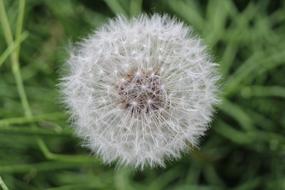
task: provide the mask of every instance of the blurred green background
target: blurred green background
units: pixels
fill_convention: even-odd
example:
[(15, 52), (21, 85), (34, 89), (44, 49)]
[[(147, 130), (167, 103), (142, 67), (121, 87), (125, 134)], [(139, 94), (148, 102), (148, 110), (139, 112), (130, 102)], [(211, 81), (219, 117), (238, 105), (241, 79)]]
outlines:
[[(140, 189), (157, 190), (161, 189), (190, 190), (204, 190), (223, 189), (246, 190), (260, 189), (279, 190), (285, 189), (285, 38), (285, 2), (281, 0), (261, 0), (257, 1), (241, 0), (152, 0), (44, 0), (0, 0), (0, 163), (0, 189), (32, 190), (45, 189), (55, 190), (116, 189), (123, 190)], [(197, 33), (204, 39), (222, 72), (221, 89), (222, 102), (217, 108), (212, 127), (202, 140), (200, 149), (185, 153), (182, 159), (168, 162), (166, 168), (146, 169), (142, 171), (136, 171), (131, 168), (120, 168), (103, 165), (98, 158), (91, 157), (89, 151), (80, 146), (80, 140), (73, 136), (68, 120), (68, 116), (60, 102), (61, 97), (57, 85), (61, 74), (60, 70), (67, 56), (67, 50), (71, 44), (80, 40), (92, 31), (117, 14), (123, 14), (131, 17), (141, 13), (167, 13), (177, 17), (193, 27)]]

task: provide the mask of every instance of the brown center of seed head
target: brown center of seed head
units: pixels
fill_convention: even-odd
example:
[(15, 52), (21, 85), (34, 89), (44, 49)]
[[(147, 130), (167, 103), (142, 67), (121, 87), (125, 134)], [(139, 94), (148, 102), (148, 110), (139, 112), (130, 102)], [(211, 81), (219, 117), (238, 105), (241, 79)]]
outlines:
[(147, 113), (145, 114), (155, 111), (159, 111), (164, 108), (165, 102), (165, 91), (159, 75), (159, 69), (151, 69), (147, 70), (139, 69), (132, 69), (125, 73), (121, 75), (121, 79), (116, 87), (118, 91), (119, 97), (119, 103), (122, 108), (130, 111), (133, 116), (139, 116), (140, 114)]

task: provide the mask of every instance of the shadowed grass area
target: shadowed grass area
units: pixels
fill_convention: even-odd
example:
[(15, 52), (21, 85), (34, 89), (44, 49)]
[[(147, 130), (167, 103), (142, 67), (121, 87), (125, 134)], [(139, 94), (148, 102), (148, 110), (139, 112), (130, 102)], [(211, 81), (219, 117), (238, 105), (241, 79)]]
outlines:
[[(208, 0), (197, 1), (193, 0), (100, 0), (96, 1), (80, 0), (62, 0), (58, 1), (42, 0), (0, 0), (0, 177), (0, 189), (21, 189), (25, 190), (42, 189), (58, 190), (83, 189), (151, 189), (203, 190), (222, 189), (249, 190), (256, 189), (285, 189), (285, 38), (285, 3), (280, 0), (273, 1), (267, 0), (254, 1)], [(88, 150), (80, 146), (80, 140), (73, 136), (68, 119), (68, 115), (61, 104), (61, 98), (57, 84), (61, 75), (62, 66), (67, 56), (67, 51), (71, 44), (78, 41), (112, 17), (120, 13), (130, 17), (140, 14), (141, 12), (150, 14), (156, 12), (169, 14), (177, 17), (193, 27), (197, 33), (204, 39), (220, 68), (223, 78), (221, 82), (221, 91), (222, 101), (218, 108), (207, 136), (202, 139), (201, 148), (185, 154), (181, 160), (169, 161), (166, 168), (147, 169), (143, 171), (135, 171), (130, 168), (119, 168), (103, 165), (99, 159), (91, 156)]]

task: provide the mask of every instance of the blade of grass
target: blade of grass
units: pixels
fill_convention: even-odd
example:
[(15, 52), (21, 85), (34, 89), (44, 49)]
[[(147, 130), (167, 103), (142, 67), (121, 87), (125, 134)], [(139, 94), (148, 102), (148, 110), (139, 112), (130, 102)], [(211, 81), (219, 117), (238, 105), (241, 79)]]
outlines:
[(241, 91), (242, 96), (247, 98), (254, 97), (280, 97), (285, 98), (285, 89), (284, 87), (276, 86), (247, 86), (249, 87), (244, 87)]
[(224, 121), (219, 121), (214, 129), (217, 133), (233, 142), (237, 144), (246, 145), (247, 145), (252, 143), (254, 139), (250, 138), (247, 134), (247, 133), (239, 131), (235, 129), (229, 125), (223, 122)]
[(10, 190), (8, 188), (2, 179), (0, 175), (0, 186), (2, 189), (3, 190)]
[(166, 189), (167, 184), (168, 184), (176, 178), (179, 174), (181, 169), (178, 167), (175, 168), (174, 167), (172, 171), (165, 172), (159, 176), (159, 177), (155, 179), (157, 180), (153, 180), (153, 182), (148, 185), (148, 189), (150, 190), (165, 189)]
[(72, 190), (79, 189), (107, 189), (106, 187), (104, 188), (104, 185), (100, 183), (95, 183), (92, 181), (93, 182), (79, 184), (67, 185), (62, 186), (58, 187), (49, 188), (46, 190), (70, 190), (74, 189)]
[(77, 162), (81, 163), (88, 162), (93, 162), (95, 164), (100, 164), (100, 161), (97, 159), (93, 157), (80, 155), (69, 155), (57, 154), (50, 152), (48, 148), (44, 142), (45, 141), (39, 141), (39, 144), (40, 148), (43, 152), (44, 156), (49, 160), (56, 161), (61, 161), (69, 163), (69, 162), (74, 163), (72, 162), (77, 163)]
[[(29, 119), (32, 117), (32, 114), (28, 101), (24, 87), (19, 64), (19, 57), (17, 56), (17, 52), (13, 52), (10, 57), (11, 58), (12, 70), (14, 77), (16, 81), (17, 90), (20, 97), (25, 116)], [(11, 29), (8, 18), (6, 12), (5, 5), (3, 1), (4, 0), (0, 0), (0, 11), (1, 17), (0, 17), (5, 39), (8, 45), (9, 46), (10, 46), (14, 43), (13, 41), (13, 37)], [(25, 10), (21, 7), (25, 5), (20, 4), (19, 9), (19, 13), (20, 17), (24, 15), (25, 14), (20, 12)], [(20, 25), (16, 29), (18, 33), (21, 33), (22, 27), (22, 23), (16, 23)], [(41, 144), (42, 139), (38, 138), (37, 139), (37, 144)], [(23, 17), (17, 20), (19, 20), (23, 21)], [(17, 35), (16, 38), (18, 37)]]
[(73, 168), (82, 166), (82, 164), (88, 164), (83, 162), (79, 163), (74, 163), (58, 162), (50, 161), (48, 162), (37, 163), (29, 164), (20, 164), (6, 165), (1, 165), (0, 168), (0, 173), (26, 173), (34, 171), (35, 172), (41, 172), (55, 170), (70, 168)]
[[(221, 70), (225, 79), (228, 75), (229, 70), (233, 64), (239, 46), (244, 40), (245, 36), (247, 36), (252, 33), (252, 32), (249, 27), (249, 23), (253, 18), (257, 10), (255, 6), (252, 5), (254, 4), (249, 4), (244, 11), (238, 14), (238, 12), (236, 9), (233, 13), (232, 10), (235, 10), (234, 9), (231, 3), (227, 5), (232, 7), (229, 10), (229, 15), (231, 15), (231, 20), (232, 18), (233, 22), (230, 26), (230, 28), (226, 31), (225, 31), (223, 36), (227, 42), (227, 46), (224, 54), (222, 58)], [(239, 35), (242, 33), (244, 35)]]
[[(21, 74), (20, 71), (19, 63), (16, 52), (13, 52), (10, 57), (11, 57), (12, 71), (14, 75), (16, 82), (17, 88), (21, 101), (26, 116), (29, 117), (32, 115), (31, 112), (27, 98), (24, 87)], [(12, 33), (8, 19), (5, 8), (3, 0), (0, 0), (0, 11), (1, 17), (0, 17), (3, 30), (5, 39), (9, 47), (13, 45), (13, 37)], [(20, 15), (22, 15), (21, 12)]]
[(281, 65), (285, 65), (285, 61), (284, 63), (285, 57), (285, 47), (281, 47), (280, 49), (276, 49), (274, 52), (270, 52), (269, 55), (264, 58), (264, 63), (262, 60), (262, 63), (258, 69), (256, 69), (256, 72), (252, 72), (247, 78), (247, 80), (248, 84), (253, 83), (256, 78), (257, 77), (264, 74), (269, 71)]
[(190, 163), (192, 163), (192, 164), (188, 170), (186, 176), (186, 180), (184, 181), (188, 184), (192, 184), (191, 183), (195, 184), (199, 182), (199, 176), (200, 178), (202, 171), (202, 167), (198, 164), (200, 163), (195, 163), (194, 161)]
[(240, 106), (229, 101), (225, 99), (224, 99), (222, 103), (218, 107), (226, 114), (230, 116), (238, 122), (242, 128), (246, 130), (250, 130), (253, 129), (253, 124), (251, 118), (244, 112)]
[[(205, 34), (204, 34), (206, 42), (210, 49), (217, 44), (218, 41), (224, 36), (225, 30), (226, 21), (228, 17), (232, 14), (230, 9), (232, 6), (230, 2), (232, 1), (230, 1), (211, 0), (213, 1), (209, 1), (209, 2), (207, 6), (207, 13), (206, 11), (207, 18), (205, 21), (205, 28), (204, 30)], [(208, 32), (211, 31), (210, 33)]]
[(248, 109), (247, 111), (250, 115), (256, 125), (260, 126), (262, 129), (269, 130), (276, 125), (272, 119), (273, 118), (268, 118), (264, 115), (259, 113), (254, 110), (250, 110)]
[(194, 2), (190, 1), (192, 2), (187, 1), (187, 3), (183, 1), (179, 0), (175, 1), (171, 0), (168, 0), (168, 5), (173, 12), (177, 15), (184, 19), (185, 19), (185, 21), (193, 25), (199, 32), (203, 31), (204, 25), (204, 20), (201, 15), (197, 6)]
[(120, 4), (119, 1), (115, 0), (105, 0), (105, 2), (112, 11), (114, 14), (118, 15), (122, 15), (126, 16), (128, 15), (126, 11), (124, 9)]
[(259, 176), (259, 178), (255, 178), (248, 180), (247, 180), (239, 185), (239, 186), (233, 189), (234, 190), (241, 190), (254, 189), (258, 189), (258, 186), (260, 186), (262, 180)]
[(267, 150), (269, 149), (266, 147), (262, 147), (263, 144), (266, 143), (277, 142), (278, 146), (279, 146), (280, 150), (284, 150), (285, 141), (282, 135), (273, 132), (257, 130), (245, 132), (235, 129), (228, 124), (223, 121), (219, 120), (217, 123), (216, 127), (214, 129), (217, 133), (223, 136), (233, 142), (237, 144), (246, 145), (246, 146), (250, 146), (259, 151), (261, 146), (262, 149)]
[(22, 34), (19, 39), (16, 40), (14, 44), (13, 42), (10, 46), (9, 44), (8, 48), (1, 54), (0, 59), (0, 68), (2, 65), (12, 53), (12, 52), (16, 50), (24, 40), (28, 37), (28, 33), (26, 32)]
[[(18, 3), (18, 15), (16, 25), (16, 31), (15, 38), (16, 40), (19, 39), (22, 33), (24, 18), (25, 8), (26, 0), (20, 0)], [(18, 60), (19, 58), (19, 54), (21, 46), (18, 46), (16, 50), (15, 55), (17, 58)]]
[(44, 136), (70, 136), (73, 134), (69, 131), (63, 131), (59, 132), (52, 130), (36, 128), (18, 127), (0, 127), (0, 132), (1, 134), (14, 135), (27, 135)]
[[(25, 116), (29, 119), (33, 118), (32, 117), (32, 114), (28, 100), (25, 91), (21, 74), (19, 65), (19, 61), (16, 52), (13, 52), (10, 57), (11, 57), (12, 69), (16, 82), (17, 88), (22, 104), (24, 111)], [(36, 140), (39, 147), (42, 152), (47, 159), (52, 160), (63, 160), (68, 162), (69, 161), (76, 161), (78, 160), (77, 156), (73, 156), (56, 154), (50, 152), (47, 146), (43, 140), (39, 137), (37, 137)], [(14, 43), (13, 41), (13, 37), (6, 11), (3, 0), (0, 0), (0, 10), (1, 22), (4, 33), (4, 36), (8, 45), (9, 46)], [(24, 5), (19, 6), (19, 16), (23, 15), (25, 14), (20, 12), (25, 10), (21, 7), (21, 6), (25, 6)], [(21, 25), (16, 27), (18, 28), (18, 32), (21, 31), (22, 24), (19, 24)], [(36, 128), (35, 124), (31, 127)], [(23, 18), (18, 19), (22, 21), (23, 21)]]
[(140, 14), (142, 10), (142, 6), (143, 0), (131, 0), (130, 2), (130, 6), (129, 11), (130, 9), (130, 15), (131, 17), (136, 16)]
[(237, 53), (238, 48), (238, 44), (232, 41), (228, 43), (224, 52), (221, 63), (222, 63), (220, 69), (221, 67), (221, 73), (222, 71), (223, 78), (227, 78), (229, 73), (229, 70), (233, 63)]
[(233, 94), (241, 88), (243, 87), (243, 86), (242, 82), (246, 79), (248, 80), (253, 78), (259, 73), (255, 71), (258, 71), (263, 70), (263, 72), (284, 63), (285, 56), (285, 52), (283, 51), (277, 51), (269, 56), (264, 55), (264, 53), (258, 52), (254, 54), (243, 64), (235, 71), (235, 73), (230, 76), (227, 80), (224, 87), (224, 94), (225, 96), (229, 96)]
[(225, 184), (217, 172), (215, 168), (211, 165), (207, 165), (204, 172), (205, 178), (209, 183), (210, 184), (216, 185), (220, 187), (221, 189), (225, 189)]
[(65, 116), (65, 114), (64, 114), (60, 112), (56, 113), (52, 113), (39, 115), (35, 115), (30, 118), (24, 117), (9, 118), (0, 120), (0, 127), (3, 126), (7, 126), (19, 124), (35, 123), (36, 122), (50, 120), (48, 121), (52, 121), (64, 118)]

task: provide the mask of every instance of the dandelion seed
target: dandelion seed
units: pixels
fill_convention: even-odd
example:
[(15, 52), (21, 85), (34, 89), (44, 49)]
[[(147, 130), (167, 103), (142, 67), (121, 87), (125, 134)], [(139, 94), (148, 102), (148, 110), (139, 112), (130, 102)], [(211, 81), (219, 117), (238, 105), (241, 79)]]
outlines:
[(149, 17), (145, 15), (129, 20), (120, 16), (112, 20), (82, 42), (75, 48), (67, 62), (71, 71), (62, 80), (61, 86), (63, 90), (65, 102), (73, 117), (76, 134), (84, 139), (87, 145), (95, 154), (100, 156), (104, 162), (109, 163), (116, 161), (120, 164), (143, 168), (147, 166), (164, 166), (167, 159), (179, 158), (182, 152), (187, 150), (190, 144), (197, 147), (199, 138), (203, 135), (207, 129), (213, 113), (213, 107), (217, 102), (217, 89), (216, 84), (219, 78), (216, 72), (216, 64), (212, 62), (199, 38), (193, 35), (191, 28), (176, 20), (167, 16), (154, 15)]

